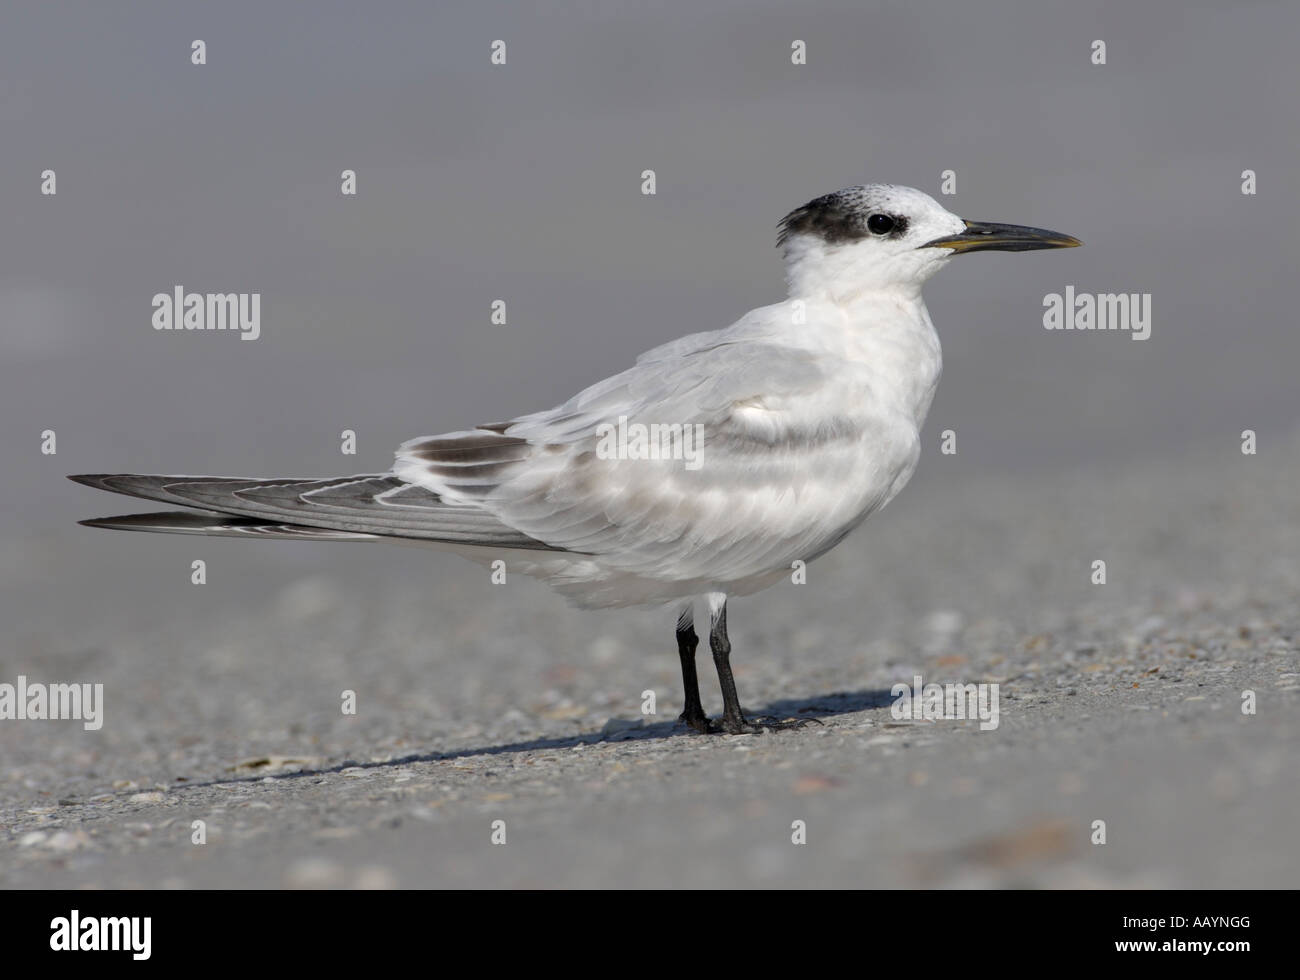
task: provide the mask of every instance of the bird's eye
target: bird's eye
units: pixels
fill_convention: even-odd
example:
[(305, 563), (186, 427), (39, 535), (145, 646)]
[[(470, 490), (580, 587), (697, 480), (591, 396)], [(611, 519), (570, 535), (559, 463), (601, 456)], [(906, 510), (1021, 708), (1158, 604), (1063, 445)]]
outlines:
[(883, 235), (887, 234), (895, 228), (895, 219), (889, 215), (881, 213), (874, 213), (869, 216), (867, 220), (867, 226), (870, 232), (877, 235)]

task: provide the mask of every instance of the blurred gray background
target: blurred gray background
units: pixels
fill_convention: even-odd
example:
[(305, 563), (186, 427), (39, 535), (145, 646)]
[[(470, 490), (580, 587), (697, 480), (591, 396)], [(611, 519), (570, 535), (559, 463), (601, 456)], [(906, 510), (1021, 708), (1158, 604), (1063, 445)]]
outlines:
[[(1251, 602), (1254, 571), (1285, 610), (1296, 561), (1281, 516), (1241, 501), (1266, 481), (1291, 481), (1300, 406), (1295, 286), (1300, 130), (1295, 54), (1300, 8), (1287, 2), (787, 2), (436, 4), (382, 3), (4, 3), (0, 39), (0, 451), (0, 676), (114, 678), (104, 742), (65, 729), (0, 726), (15, 813), (36, 798), (174, 778), (141, 744), (247, 737), (248, 718), (269, 718), (266, 744), (214, 749), (211, 771), (290, 736), (314, 703), (320, 738), (350, 671), (369, 671), (377, 684), (455, 689), (465, 725), (510, 708), (509, 685), (554, 691), (553, 663), (600, 664), (622, 693), (594, 713), (632, 715), (650, 669), (676, 700), (675, 663), (663, 616), (576, 613), (529, 582), (494, 592), (477, 565), (415, 549), (190, 540), (84, 530), (76, 519), (152, 508), (67, 483), (64, 473), (118, 471), (315, 477), (385, 470), (401, 440), (537, 411), (628, 365), (639, 351), (688, 332), (719, 328), (784, 294), (774, 225), (787, 210), (840, 186), (876, 180), (916, 185), (965, 217), (1047, 226), (1084, 239), (1077, 252), (960, 257), (926, 289), (944, 347), (945, 366), (914, 485), (875, 523), (935, 532), (925, 548), (865, 531), (840, 549), (838, 601), (820, 609), (868, 664), (887, 660), (869, 644), (897, 642), (897, 664), (911, 656), (909, 624), (937, 610), (1005, 616), (1008, 649), (1081, 601), (1100, 602), (1077, 567), (1108, 546), (1151, 561), (1111, 593), (1135, 606), (1188, 585)], [(179, 284), (193, 291), (261, 291), (263, 337), (153, 331), (150, 298)], [(1044, 331), (1041, 298), (1070, 284), (1081, 291), (1152, 293), (1152, 338)], [(356, 631), (322, 630), (316, 650), (340, 672), (306, 681), (283, 646), (313, 669), (299, 639), (301, 610), (361, 617)], [(407, 703), (390, 717), (412, 751), (430, 747), (447, 727)], [(790, 591), (742, 607), (774, 629), (813, 611)], [(1245, 427), (1259, 432), (1258, 469), (1244, 472), (1237, 439)], [(861, 686), (846, 673), (798, 683), (803, 694)], [(803, 653), (772, 690), (741, 694), (760, 704), (805, 670)], [(253, 689), (279, 684), (274, 706), (244, 704)], [(209, 561), (209, 585), (189, 585), (192, 558)], [(957, 429), (958, 455), (938, 454), (938, 433)], [(260, 624), (243, 645), (224, 639), (233, 624)], [(339, 195), (341, 170), (358, 171), (358, 196)], [(1221, 538), (1197, 537), (1212, 501)], [(340, 430), (358, 432), (357, 456), (339, 454)], [(39, 195), (43, 169), (57, 170), (58, 196)], [(977, 501), (1000, 501), (1008, 519), (982, 518)], [(957, 195), (939, 197), (940, 173), (957, 171)], [(1258, 196), (1240, 194), (1242, 170), (1258, 172)], [(508, 65), (489, 65), (489, 44), (507, 42)], [(43, 429), (57, 430), (58, 455), (39, 453)], [(657, 172), (658, 196), (641, 196), (640, 173)], [(807, 41), (808, 64), (790, 64), (791, 40)], [(489, 323), (494, 299), (508, 302), (508, 325)], [(194, 38), (207, 42), (207, 65), (189, 64)], [(212, 656), (236, 658), (199, 685)], [(1024, 521), (1044, 536), (1008, 545)], [(1108, 64), (1089, 61), (1096, 38), (1107, 41)], [(137, 729), (110, 737), (113, 711)], [(753, 657), (789, 652), (780, 636)], [(326, 704), (301, 693), (319, 680)], [(501, 662), (475, 662), (485, 643)]]

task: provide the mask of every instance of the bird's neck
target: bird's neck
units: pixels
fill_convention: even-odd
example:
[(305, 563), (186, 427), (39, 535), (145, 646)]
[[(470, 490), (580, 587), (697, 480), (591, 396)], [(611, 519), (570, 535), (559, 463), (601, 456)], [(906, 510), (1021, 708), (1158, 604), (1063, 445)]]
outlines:
[(870, 301), (873, 295), (886, 295), (901, 301), (920, 301), (921, 279), (896, 275), (898, 270), (865, 261), (861, 249), (852, 245), (832, 245), (811, 236), (800, 236), (785, 243), (785, 274), (790, 298), (852, 306), (864, 299)]

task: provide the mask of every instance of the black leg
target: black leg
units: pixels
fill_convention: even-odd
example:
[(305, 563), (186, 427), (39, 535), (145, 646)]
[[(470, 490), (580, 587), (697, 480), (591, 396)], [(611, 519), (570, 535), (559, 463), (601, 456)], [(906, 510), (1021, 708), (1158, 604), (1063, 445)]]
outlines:
[(731, 649), (726, 628), (726, 607), (724, 601), (712, 619), (710, 638), (710, 644), (724, 702), (724, 711), (722, 725), (724, 731), (735, 734), (752, 731), (753, 727), (748, 724), (741, 709), (729, 660)]
[(695, 659), (698, 639), (693, 627), (692, 610), (688, 607), (682, 613), (677, 623), (676, 634), (682, 673), (685, 698), (685, 708), (679, 719), (697, 732), (708, 733), (717, 730), (707, 718), (702, 706), (699, 693)]
[(739, 701), (729, 659), (731, 649), (726, 627), (726, 608), (725, 599), (712, 620), (710, 643), (724, 701), (724, 711), (721, 730), (730, 734), (748, 734), (761, 732), (768, 729), (775, 730), (799, 729), (812, 722), (821, 723), (815, 719), (781, 719), (764, 717), (752, 722), (744, 716)]

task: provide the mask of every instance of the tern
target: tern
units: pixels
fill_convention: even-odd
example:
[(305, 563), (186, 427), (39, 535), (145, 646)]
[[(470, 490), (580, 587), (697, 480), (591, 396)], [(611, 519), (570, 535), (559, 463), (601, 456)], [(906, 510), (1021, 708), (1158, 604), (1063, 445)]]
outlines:
[[(88, 486), (193, 509), (83, 521), (95, 527), (260, 538), (421, 542), (537, 577), (584, 608), (671, 603), (678, 611), (675, 633), (684, 686), (683, 723), (699, 733), (745, 733), (800, 724), (790, 719), (748, 719), (741, 708), (730, 663), (726, 600), (765, 589), (830, 550), (901, 491), (918, 465), (921, 429), (942, 371), (939, 340), (921, 296), (921, 286), (956, 254), (986, 250), (1021, 251), (1079, 246), (1077, 238), (1039, 228), (963, 220), (917, 189), (868, 183), (821, 196), (789, 213), (778, 225), (789, 293), (784, 301), (753, 310), (726, 329), (692, 334), (643, 353), (631, 368), (589, 387), (558, 407), (505, 422), (408, 441), (399, 448), (391, 471), (329, 479), (241, 479), (206, 476), (103, 474), (69, 477)], [(719, 725), (708, 718), (701, 703), (696, 672), (695, 603), (708, 606), (710, 644), (725, 708)]]

